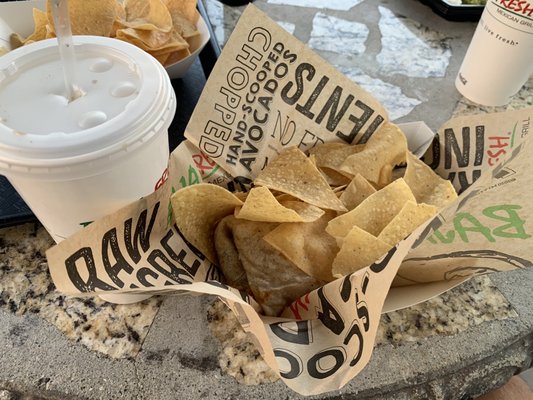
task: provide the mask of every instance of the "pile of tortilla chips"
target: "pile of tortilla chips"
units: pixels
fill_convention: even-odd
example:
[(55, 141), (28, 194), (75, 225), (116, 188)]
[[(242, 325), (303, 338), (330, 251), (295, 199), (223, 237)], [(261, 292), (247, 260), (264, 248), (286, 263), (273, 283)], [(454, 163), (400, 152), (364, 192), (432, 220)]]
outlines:
[(312, 148), (309, 157), (297, 148), (288, 149), (267, 165), (254, 181), (254, 187), (247, 193), (232, 193), (221, 187), (210, 184), (199, 184), (176, 191), (171, 200), (177, 226), (188, 241), (196, 247), (211, 261), (221, 267), (228, 284), (238, 289), (249, 292), (262, 305), (265, 315), (277, 315), (295, 299), (328, 282), (365, 267), (377, 260), (424, 222), (458, 197), (450, 182), (440, 177), (428, 166), (408, 151), (406, 138), (397, 126), (386, 122), (364, 145), (351, 145), (340, 143), (324, 143)]
[[(198, 16), (196, 9), (196, 0), (126, 0), (122, 1), (114, 0), (69, 0), (68, 4), (72, 35), (95, 35), (116, 38), (130, 43), (146, 51), (156, 58), (164, 66), (172, 65), (190, 55), (200, 45), (200, 34), (196, 27)], [(26, 38), (22, 38), (18, 33), (11, 34), (11, 45), (13, 49), (23, 45), (44, 39), (55, 37), (55, 33), (52, 12), (52, 0), (47, 0), (47, 12), (33, 8), (34, 32)]]

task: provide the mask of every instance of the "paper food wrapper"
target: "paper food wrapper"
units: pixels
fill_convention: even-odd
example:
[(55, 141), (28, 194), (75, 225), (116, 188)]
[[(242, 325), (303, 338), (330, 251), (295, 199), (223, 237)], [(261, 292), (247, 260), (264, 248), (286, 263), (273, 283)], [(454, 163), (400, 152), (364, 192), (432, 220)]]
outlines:
[[(97, 221), (47, 252), (51, 275), (59, 291), (74, 295), (104, 291), (170, 293), (185, 291), (219, 295), (233, 311), (245, 330), (252, 333), (263, 357), (291, 389), (303, 395), (317, 394), (341, 388), (363, 369), (370, 359), (383, 306), (393, 281), (402, 293), (421, 301), (435, 294), (434, 287), (442, 291), (475, 274), (523, 268), (531, 265), (533, 204), (530, 200), (533, 185), (529, 157), (533, 152), (533, 142), (528, 139), (533, 108), (497, 114), (457, 118), (442, 126), (424, 159), (441, 176), (451, 180), (460, 194), (458, 200), (395, 247), (384, 257), (368, 267), (332, 282), (298, 299), (279, 318), (265, 317), (256, 312), (257, 305), (252, 298), (221, 283), (220, 271), (181, 236), (174, 223), (170, 201), (171, 194), (183, 187), (203, 182), (218, 184), (233, 190), (245, 189), (261, 169), (285, 148), (295, 145), (305, 151), (318, 143), (335, 141), (352, 143), (365, 142), (388, 117), (385, 109), (371, 96), (286, 32), (253, 5), (245, 10), (212, 73), (186, 130), (187, 139), (171, 154), (167, 179), (156, 192), (110, 216)], [(402, 291), (404, 285), (414, 285)]]

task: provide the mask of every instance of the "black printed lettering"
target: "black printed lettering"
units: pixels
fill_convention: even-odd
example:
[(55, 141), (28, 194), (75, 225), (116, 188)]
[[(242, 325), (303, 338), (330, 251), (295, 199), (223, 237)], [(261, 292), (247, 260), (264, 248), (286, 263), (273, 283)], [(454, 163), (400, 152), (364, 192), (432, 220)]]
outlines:
[[(191, 283), (191, 279), (189, 274), (184, 270), (180, 268), (173, 264), (169, 258), (159, 249), (154, 249), (149, 255), (147, 260), (156, 270), (173, 281), (179, 284), (187, 284)], [(161, 264), (159, 260), (163, 262)]]
[(236, 113), (228, 108), (224, 107), (224, 106), (219, 104), (215, 104), (215, 110), (216, 112), (217, 110), (221, 117), (224, 124), (229, 125), (233, 124), (236, 118)]
[(341, 292), (340, 292), (342, 300), (346, 303), (349, 299), (352, 291), (351, 276), (352, 275), (347, 275), (344, 279), (341, 286)]
[(332, 133), (336, 128), (348, 109), (354, 99), (353, 95), (349, 94), (344, 101), (339, 111), (337, 112), (338, 107), (340, 103), (340, 99), (343, 91), (342, 87), (336, 86), (320, 112), (317, 117), (315, 121), (320, 124), (322, 122), (326, 115), (328, 115), (328, 118), (326, 122), (326, 129)]
[[(65, 265), (68, 277), (75, 287), (82, 292), (89, 292), (97, 290), (95, 289), (108, 290), (114, 290), (116, 288), (99, 279), (97, 275), (92, 249), (89, 247), (83, 247), (75, 252), (65, 260)], [(87, 280), (85, 282), (78, 269), (78, 260), (82, 260), (88, 274)]]
[(226, 97), (226, 103), (230, 109), (236, 109), (239, 105), (241, 101), (241, 96), (232, 91), (227, 88), (221, 86), (220, 93)]
[(252, 43), (256, 42), (260, 44), (260, 49), (264, 52), (268, 51), (271, 43), (271, 35), (269, 31), (262, 27), (254, 27), (250, 32), (248, 36), (248, 42)]
[(320, 309), (318, 312), (318, 319), (331, 331), (337, 335), (341, 334), (344, 329), (345, 325), (343, 320), (340, 314), (326, 298), (324, 294), (324, 290), (322, 286), (317, 292), (318, 297), (320, 302)]
[(458, 142), (454, 131), (450, 128), (444, 130), (445, 161), (444, 166), (446, 169), (450, 169), (452, 165), (452, 150), (459, 167), (466, 167), (469, 165), (470, 147), (470, 127), (462, 127), (462, 142), (463, 148), (461, 149)]
[[(123, 269), (127, 274), (131, 274), (133, 267), (128, 263), (123, 255), (118, 243), (117, 232), (116, 228), (112, 228), (103, 235), (102, 242), (102, 261), (105, 269), (108, 275), (115, 284), (120, 288), (124, 287), (124, 283), (118, 276)], [(114, 259), (114, 263), (112, 263), (110, 256), (110, 252)]]
[(303, 368), (301, 359), (298, 355), (288, 350), (282, 349), (274, 349), (274, 353), (275, 357), (284, 358), (288, 362), (290, 367), (288, 371), (281, 371), (280, 369), (280, 374), (283, 378), (288, 379), (293, 379), (299, 376), (302, 372)]
[(482, 165), (483, 161), (484, 154), (485, 134), (485, 127), (483, 126), (476, 126), (475, 130), (476, 134), (476, 144), (475, 153), (474, 166), (478, 166)]
[(336, 136), (340, 137), (348, 143), (352, 143), (352, 142), (365, 124), (366, 124), (374, 112), (372, 108), (359, 100), (354, 103), (358, 107), (363, 111), (362, 116), (358, 117), (352, 114), (349, 115), (348, 119), (354, 123), (353, 127), (349, 134), (347, 135), (340, 131), (336, 131)]
[(279, 79), (282, 79), (288, 74), (289, 70), (288, 65), (285, 63), (279, 63), (281, 64), (277, 64), (274, 71), (274, 76)]
[(279, 138), (279, 142), (283, 145), (286, 145), (291, 142), (295, 135), (296, 131), (296, 123), (287, 116), (286, 115), (285, 120), (283, 123), (281, 113), (278, 109), (277, 113), (276, 120), (272, 133), (271, 137), (275, 138), (276, 134)]
[(294, 53), (291, 53), (290, 50), (285, 50), (283, 53), (283, 59), (288, 61), (291, 64), (296, 61), (297, 57), (298, 56)]
[(170, 229), (161, 240), (160, 242), (162, 246), (169, 256), (182, 267), (186, 270), (190, 277), (193, 278), (196, 274), (201, 264), (202, 263), (195, 258), (191, 265), (185, 261), (185, 257), (187, 256), (187, 252), (183, 249), (179, 251), (179, 254), (176, 254), (172, 247), (169, 243), (170, 239), (174, 236), (174, 232)]
[[(311, 357), (308, 361), (307, 366), (308, 371), (310, 376), (317, 379), (323, 379), (327, 378), (335, 373), (343, 364), (345, 360), (345, 350), (339, 346), (335, 348), (327, 349), (320, 352)], [(334, 360), (334, 365), (328, 369), (321, 368), (321, 360), (325, 358), (330, 358), (331, 356)], [(329, 361), (327, 364), (330, 365)]]
[(249, 44), (244, 44), (242, 48), (240, 53), (237, 55), (236, 60), (242, 65), (254, 72), (258, 65), (258, 63), (263, 57), (261, 53), (248, 45)]
[(384, 120), (384, 117), (380, 115), (377, 115), (364, 133), (358, 141), (357, 143), (359, 144), (363, 144), (367, 142), (368, 140), (378, 128)]
[(343, 343), (347, 346), (354, 336), (357, 337), (358, 345), (357, 351), (353, 359), (351, 360), (350, 365), (352, 367), (356, 365), (360, 360), (362, 356), (363, 352), (364, 344), (364, 338), (357, 320), (354, 320), (352, 325)]
[[(289, 105), (294, 105), (300, 98), (304, 91), (304, 74), (307, 81), (311, 81), (313, 78), (316, 70), (311, 64), (307, 63), (302, 63), (296, 68), (295, 73), (295, 82), (290, 81), (285, 85), (281, 91), (281, 97), (284, 102)], [(292, 89), (295, 85), (295, 89), (292, 94), (289, 94)]]
[(247, 192), (250, 188), (252, 181), (250, 178), (242, 176), (237, 176), (231, 181), (227, 183), (227, 189), (232, 192), (238, 191)]
[(147, 215), (148, 211), (145, 209), (140, 213), (133, 236), (133, 241), (132, 238), (132, 217), (125, 221), (124, 226), (124, 240), (127, 251), (134, 263), (138, 263), (141, 258), (139, 247), (140, 246), (144, 253), (150, 249), (150, 237), (156, 218), (160, 203), (158, 201), (155, 205), (151, 215), (148, 227), (146, 227)]
[(149, 268), (143, 267), (137, 271), (136, 276), (137, 280), (145, 287), (152, 287), (155, 285), (148, 281), (147, 277), (149, 276), (155, 279), (157, 279), (159, 276), (156, 272)]
[(279, 42), (278, 42), (273, 46), (273, 50), (279, 54), (281, 55), (283, 51), (285, 48), (283, 43)]
[[(278, 81), (277, 81), (273, 79), (270, 79), (264, 84), (263, 89), (266, 91), (271, 94), (274, 94), (277, 89), (279, 84)], [(271, 97), (269, 102), (269, 103), (272, 101)]]
[(247, 71), (243, 68), (239, 66), (236, 66), (229, 71), (227, 77), (227, 81), (231, 88), (236, 91), (241, 91), (247, 86), (249, 81), (249, 77)]
[(294, 323), (283, 323), (283, 322), (271, 324), (269, 325), (273, 333), (277, 336), (283, 340), (287, 342), (301, 344), (308, 344), (311, 342), (310, 337), (310, 323), (307, 321), (296, 321), (296, 331), (288, 327)]
[(414, 243), (412, 247), (412, 248), (416, 248), (421, 244), (423, 243), (425, 239), (429, 236), (429, 234), (435, 231), (441, 227), (442, 225), (442, 221), (437, 215), (426, 227)]
[[(299, 104), (296, 105), (296, 109), (305, 116), (309, 118), (309, 119), (313, 119), (315, 114), (310, 111), (312, 107), (321, 93), (324, 87), (327, 83), (329, 81), (329, 77), (323, 76), (303, 106)], [(330, 103), (335, 103), (335, 99), (331, 99), (335, 97), (335, 91), (330, 97), (319, 115), (316, 120), (317, 124), (321, 122), (327, 112), (327, 108), (333, 107), (335, 109), (330, 113), (334, 114), (337, 104), (327, 104)], [(340, 89), (337, 85), (335, 90)], [(336, 100), (338, 104), (338, 95)], [(330, 117), (328, 121), (332, 119), (330, 114)]]
[(460, 187), (457, 194), (460, 194), (473, 184), (481, 175), (481, 170), (477, 169), (472, 171), (471, 172), (473, 178), (469, 180), (468, 176), (466, 171), (450, 172), (448, 176), (448, 180), (449, 180), (453, 183), (457, 179), (459, 183)]
[(368, 332), (370, 323), (368, 307), (364, 301), (359, 299), (359, 293), (356, 289), (355, 294), (355, 299), (357, 315), (359, 319), (363, 324), (364, 330), (366, 332)]
[(435, 170), (440, 164), (440, 160), (441, 156), (440, 151), (440, 142), (439, 135), (438, 132), (435, 136), (430, 148), (431, 150), (432, 158), (431, 162), (424, 157), (424, 162), (429, 165), (431, 169)]
[(210, 156), (216, 158), (222, 155), (224, 148), (224, 143), (229, 139), (232, 132), (230, 128), (210, 120), (207, 123), (204, 129), (205, 135), (202, 135), (200, 139), (199, 144), (200, 149)]
[(394, 247), (394, 248), (390, 250), (382, 260), (378, 262), (373, 264), (370, 266), (370, 270), (375, 273), (379, 273), (383, 271), (384, 270), (391, 259), (396, 252), (398, 247)]

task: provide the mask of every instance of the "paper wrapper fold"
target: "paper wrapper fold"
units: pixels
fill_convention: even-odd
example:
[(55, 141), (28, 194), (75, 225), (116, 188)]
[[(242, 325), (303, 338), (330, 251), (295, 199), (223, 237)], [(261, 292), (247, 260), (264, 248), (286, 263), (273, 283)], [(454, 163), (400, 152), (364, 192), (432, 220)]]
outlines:
[[(306, 395), (317, 394), (341, 388), (369, 362), (384, 302), (389, 310), (425, 300), (476, 274), (523, 268), (531, 265), (533, 204), (530, 200), (533, 186), (529, 157), (533, 150), (530, 134), (533, 108), (497, 114), (457, 118), (443, 125), (423, 159), (441, 176), (452, 181), (460, 195), (456, 202), (419, 228), (381, 259), (357, 272), (334, 281), (300, 298), (284, 311), (281, 318), (268, 318), (257, 314), (257, 305), (252, 298), (221, 283), (219, 269), (185, 240), (176, 229), (170, 205), (170, 194), (183, 187), (203, 182), (218, 184), (233, 190), (244, 190), (263, 167), (285, 148), (296, 146), (305, 151), (322, 142), (364, 143), (388, 117), (383, 107), (367, 93), (287, 33), (254, 6), (249, 6), (243, 14), (212, 73), (186, 130), (187, 139), (171, 154), (167, 179), (156, 192), (107, 217), (97, 221), (47, 252), (51, 275), (58, 289), (66, 294), (81, 295), (104, 291), (170, 293), (185, 291), (218, 295), (234, 311), (245, 330), (252, 333), (265, 360), (294, 391)], [(422, 149), (428, 138), (415, 133), (407, 136), (411, 150)]]

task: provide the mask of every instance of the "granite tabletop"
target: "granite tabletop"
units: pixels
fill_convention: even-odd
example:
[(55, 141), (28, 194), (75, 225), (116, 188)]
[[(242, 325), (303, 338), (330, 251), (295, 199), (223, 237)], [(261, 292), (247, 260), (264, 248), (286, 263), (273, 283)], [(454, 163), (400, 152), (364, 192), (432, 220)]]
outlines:
[[(83, 298), (67, 297), (56, 291), (49, 275), (45, 252), (54, 242), (39, 222), (0, 229), (0, 399), (31, 398), (146, 399), (247, 398), (301, 398), (285, 387), (263, 361), (251, 341), (222, 303), (211, 297), (176, 296), (154, 297), (133, 305), (112, 305), (97, 297)], [(532, 271), (525, 270), (476, 277), (435, 298), (412, 307), (382, 315), (374, 356), (367, 368), (343, 389), (316, 398), (401, 399), (466, 399), (475, 397), (503, 383), (512, 375), (530, 367), (533, 337), (533, 316), (531, 310)], [(392, 120), (399, 122), (423, 120), (434, 130), (452, 116), (533, 106), (533, 79), (529, 80), (508, 106), (495, 108), (478, 106), (461, 97), (452, 85), (476, 22), (450, 22), (433, 13), (430, 8), (415, 0), (388, 1), (384, 0), (255, 0), (256, 5), (354, 81), (375, 95), (388, 108)], [(227, 7), (216, 0), (203, 0), (218, 42), (223, 46), (244, 7)]]

